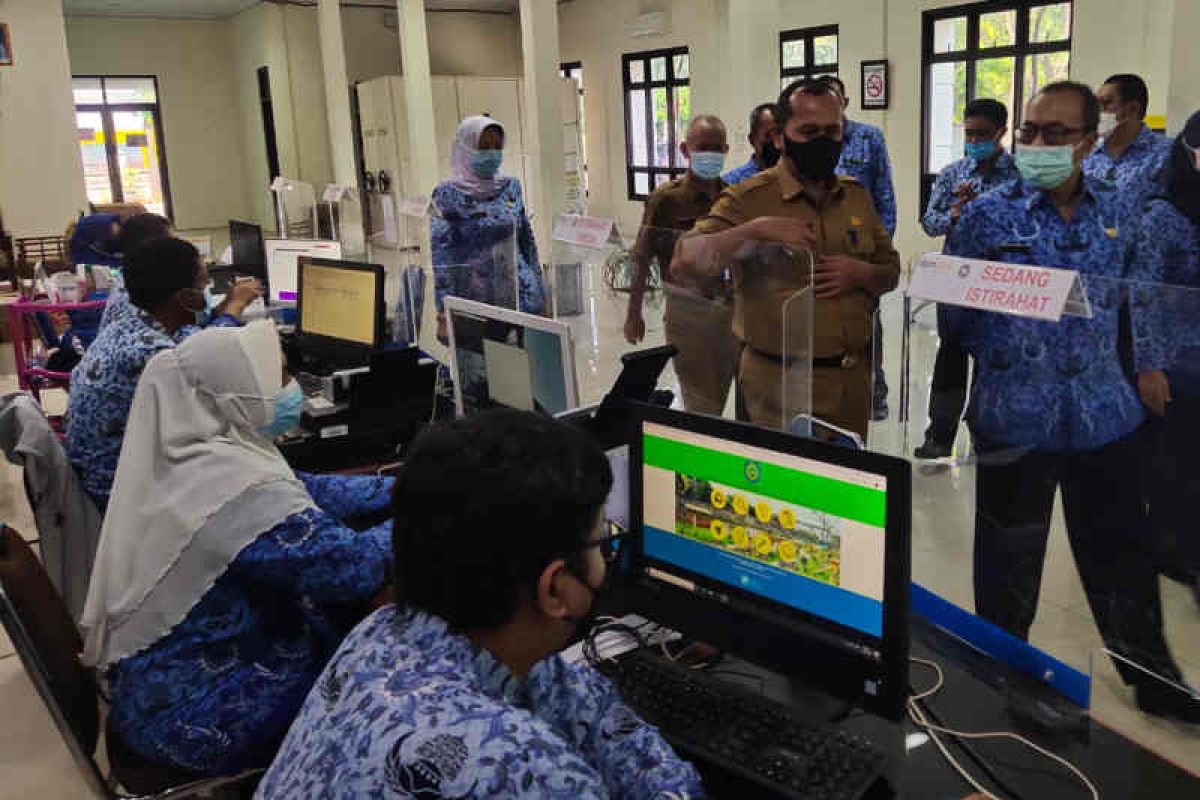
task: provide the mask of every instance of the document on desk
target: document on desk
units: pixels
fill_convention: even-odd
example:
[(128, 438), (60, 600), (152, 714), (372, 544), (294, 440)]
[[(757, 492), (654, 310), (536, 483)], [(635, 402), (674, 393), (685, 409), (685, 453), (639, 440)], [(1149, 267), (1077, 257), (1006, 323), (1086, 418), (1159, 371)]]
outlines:
[(483, 343), (489, 398), (494, 402), (509, 408), (530, 411), (535, 410), (533, 394), (531, 366), (528, 354), (522, 348), (484, 338)]

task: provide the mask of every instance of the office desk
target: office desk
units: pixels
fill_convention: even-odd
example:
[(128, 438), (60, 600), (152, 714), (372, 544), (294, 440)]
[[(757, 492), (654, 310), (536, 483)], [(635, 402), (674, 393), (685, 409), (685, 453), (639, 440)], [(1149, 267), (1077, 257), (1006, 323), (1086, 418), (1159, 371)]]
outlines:
[(400, 420), (395, 425), (373, 427), (336, 437), (323, 439), (318, 435), (310, 433), (300, 438), (292, 438), (278, 444), (279, 450), (292, 469), (314, 473), (327, 473), (336, 472), (345, 474), (370, 473), (401, 460), (409, 445), (423, 425), (412, 420)]
[[(1103, 798), (1200, 798), (1200, 778), (1162, 759), (1132, 741), (1090, 720), (1078, 734), (1054, 736), (1024, 728), (1009, 714), (1004, 685), (1020, 682), (1012, 671), (962, 644), (959, 640), (920, 619), (914, 619), (911, 646), (913, 656), (939, 663), (946, 679), (942, 690), (924, 702), (945, 727), (971, 732), (1012, 731), (1069, 760), (1089, 777)], [(928, 800), (965, 797), (974, 791), (909, 719), (897, 724), (854, 710), (836, 727), (867, 738), (889, 755), (888, 783), (878, 782), (868, 797), (872, 800), (895, 797)], [(1091, 798), (1087, 790), (1070, 771), (1012, 740), (971, 740), (968, 745), (1014, 794), (996, 785), (951, 737), (938, 734), (958, 761), (978, 780), (1003, 797), (1066, 800)], [(740, 686), (803, 709), (811, 709), (812, 694), (795, 688), (784, 677), (735, 658), (726, 658), (713, 674)], [(915, 664), (910, 669), (910, 683), (919, 692), (934, 684), (935, 674), (930, 668)], [(720, 800), (754, 796), (736, 788), (708, 786)], [(737, 676), (721, 672), (735, 669)]]

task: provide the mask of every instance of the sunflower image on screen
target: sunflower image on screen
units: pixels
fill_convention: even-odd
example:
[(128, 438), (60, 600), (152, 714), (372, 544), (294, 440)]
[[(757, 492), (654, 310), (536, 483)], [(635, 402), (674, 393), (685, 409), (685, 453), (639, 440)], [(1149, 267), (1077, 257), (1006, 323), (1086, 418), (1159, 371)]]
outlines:
[(740, 556), (835, 586), (840, 586), (841, 540), (837, 519), (813, 510), (794, 507), (775, 499), (755, 495), (698, 478), (676, 473), (675, 477), (676, 499), (675, 534)]

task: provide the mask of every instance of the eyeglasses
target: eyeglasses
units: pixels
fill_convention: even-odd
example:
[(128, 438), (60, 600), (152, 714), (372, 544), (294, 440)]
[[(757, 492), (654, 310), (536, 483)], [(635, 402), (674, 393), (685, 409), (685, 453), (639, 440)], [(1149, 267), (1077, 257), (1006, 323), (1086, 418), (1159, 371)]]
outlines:
[(1059, 145), (1068, 143), (1067, 139), (1075, 134), (1088, 133), (1092, 129), (1084, 127), (1068, 127), (1058, 123), (1049, 123), (1042, 125), (1030, 122), (1025, 122), (1017, 130), (1018, 141), (1023, 144), (1030, 144), (1035, 141), (1040, 133), (1046, 145)]
[(620, 554), (620, 543), (633, 538), (633, 534), (628, 532), (619, 524), (610, 520), (606, 520), (606, 532), (603, 538), (583, 543), (577, 550), (582, 551), (596, 547), (600, 548), (600, 554), (605, 563), (613, 563)]

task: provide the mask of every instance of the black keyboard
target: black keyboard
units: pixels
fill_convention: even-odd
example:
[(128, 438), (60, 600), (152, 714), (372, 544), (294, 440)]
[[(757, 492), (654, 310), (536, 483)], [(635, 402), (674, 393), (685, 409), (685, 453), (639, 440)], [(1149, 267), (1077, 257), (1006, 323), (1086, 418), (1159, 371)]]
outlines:
[(856, 800), (865, 794), (885, 770), (885, 755), (865, 740), (829, 726), (813, 726), (784, 705), (709, 675), (683, 668), (648, 650), (641, 650), (624, 657), (617, 663), (603, 662), (599, 668), (615, 682), (624, 700), (648, 722), (656, 726), (681, 755), (695, 761), (699, 767), (712, 766), (744, 785), (750, 782), (766, 791), (741, 796), (761, 797), (768, 793), (780, 797), (802, 799)]

